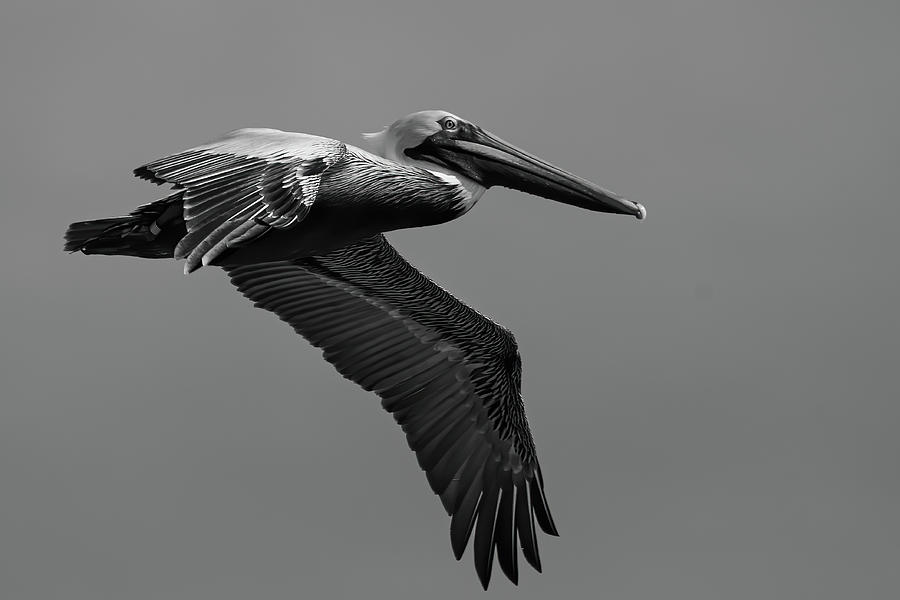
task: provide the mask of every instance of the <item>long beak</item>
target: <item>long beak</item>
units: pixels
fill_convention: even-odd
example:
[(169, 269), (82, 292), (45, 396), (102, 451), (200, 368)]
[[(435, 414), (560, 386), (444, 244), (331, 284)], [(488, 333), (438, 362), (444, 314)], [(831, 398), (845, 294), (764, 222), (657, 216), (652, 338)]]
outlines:
[(423, 158), (436, 157), (444, 164), (454, 167), (487, 187), (499, 185), (594, 211), (631, 215), (640, 220), (646, 217), (646, 210), (642, 205), (623, 198), (593, 183), (557, 167), (475, 126), (469, 126), (455, 135), (436, 135), (429, 138), (429, 142), (418, 149)]

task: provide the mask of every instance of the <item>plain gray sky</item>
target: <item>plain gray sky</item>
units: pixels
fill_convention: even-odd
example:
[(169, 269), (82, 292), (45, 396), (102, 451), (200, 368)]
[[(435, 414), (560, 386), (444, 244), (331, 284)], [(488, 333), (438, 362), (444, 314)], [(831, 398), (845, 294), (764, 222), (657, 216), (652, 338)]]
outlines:
[(447, 520), (396, 426), (375, 398), (345, 381), (288, 327), (242, 298), (216, 268), (185, 277), (175, 262), (63, 254), (62, 234), (70, 221), (121, 214), (164, 193), (131, 177), (132, 167), (239, 127), (263, 126), (328, 135), (351, 142), (413, 110), (444, 107), (574, 172), (647, 205), (648, 221), (581, 211), (511, 191), (492, 189), (472, 212), (453, 224), (389, 236), (402, 253), (438, 282), (517, 333), (524, 362), (524, 393), (561, 539), (542, 538), (543, 575), (524, 569), (518, 590), (496, 573), (490, 597), (636, 599), (889, 598), (900, 592), (900, 317), (900, 206), (900, 2), (728, 0), (573, 2), (160, 2), (5, 2), (0, 12), (0, 282), (0, 390), (0, 596), (13, 600), (479, 597), (469, 552), (460, 565), (451, 558)]

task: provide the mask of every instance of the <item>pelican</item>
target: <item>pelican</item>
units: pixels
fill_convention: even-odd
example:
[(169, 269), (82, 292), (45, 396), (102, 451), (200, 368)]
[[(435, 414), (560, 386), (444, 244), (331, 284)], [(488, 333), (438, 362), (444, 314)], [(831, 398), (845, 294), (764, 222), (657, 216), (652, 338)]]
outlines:
[(222, 266), (237, 289), (258, 307), (271, 311), (320, 349), (341, 374), (377, 396), (401, 426), (434, 493), (438, 495), (450, 518), (451, 551), (459, 561), (471, 537), (475, 567), (482, 586), (488, 588), (495, 556), (506, 577), (518, 583), (518, 545), (526, 561), (541, 572), (536, 529), (558, 536), (544, 490), (544, 483), (521, 397), (521, 359), (513, 334), (470, 308), (424, 276), (395, 250), (382, 234), (393, 230), (444, 223), (467, 213), (491, 185), (503, 186), (594, 211), (646, 217), (645, 208), (559, 168), (444, 110), (414, 112), (376, 133), (363, 134), (369, 151), (325, 137), (267, 129), (239, 129), (216, 141), (161, 158), (135, 169), (136, 176), (173, 187), (169, 196), (137, 208), (127, 216), (73, 223), (65, 234), (65, 250), (85, 253), (184, 259), (185, 274), (207, 265)]

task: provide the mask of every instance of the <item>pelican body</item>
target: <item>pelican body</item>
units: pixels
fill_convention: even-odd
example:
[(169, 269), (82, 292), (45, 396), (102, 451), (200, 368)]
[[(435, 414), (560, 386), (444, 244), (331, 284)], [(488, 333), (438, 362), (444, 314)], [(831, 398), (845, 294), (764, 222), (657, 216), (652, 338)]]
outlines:
[(385, 231), (445, 223), (469, 211), (488, 188), (497, 184), (591, 210), (645, 218), (645, 208), (559, 168), (446, 111), (421, 111), (404, 117), (379, 132), (364, 135), (369, 151), (324, 137), (266, 129), (239, 129), (219, 140), (155, 160), (135, 170), (136, 176), (173, 187), (170, 196), (140, 207), (127, 216), (73, 223), (67, 231), (65, 249), (84, 253), (184, 259), (186, 274), (206, 265), (222, 266), (240, 291), (260, 307), (273, 312), (320, 349), (341, 374), (376, 394), (402, 427), (431, 486), (451, 518), (451, 546), (459, 560), (473, 534), (474, 566), (486, 590), (495, 555), (508, 579), (518, 582), (517, 544), (531, 566), (541, 571), (536, 529), (557, 535), (544, 492), (544, 486), (521, 396), (521, 359), (513, 335), (453, 297), (411, 266), (383, 237)]

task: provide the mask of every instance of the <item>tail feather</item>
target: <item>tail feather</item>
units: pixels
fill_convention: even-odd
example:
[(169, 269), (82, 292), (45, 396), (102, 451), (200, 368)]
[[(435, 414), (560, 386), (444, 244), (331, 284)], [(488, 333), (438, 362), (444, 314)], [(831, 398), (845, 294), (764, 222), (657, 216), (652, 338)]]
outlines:
[(130, 217), (119, 217), (72, 223), (69, 227), (65, 234), (65, 243), (64, 250), (71, 252), (79, 251), (83, 249), (92, 242), (99, 238), (101, 234), (117, 225), (121, 225), (129, 221)]
[(185, 235), (186, 231), (182, 215), (182, 197), (179, 193), (169, 197), (140, 207), (127, 216), (72, 223), (66, 232), (64, 250), (71, 252), (80, 251), (87, 254), (127, 255), (148, 258), (172, 258), (178, 241)]

